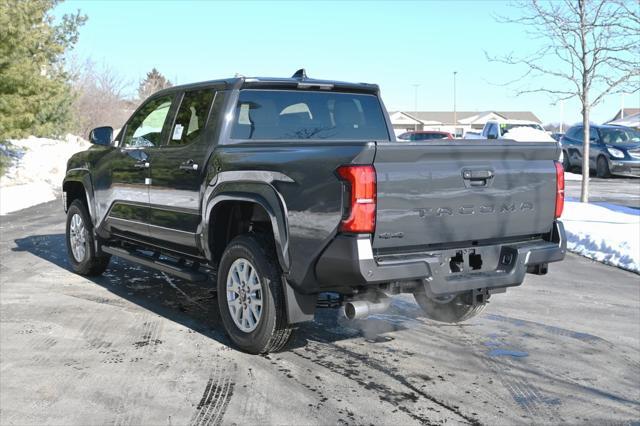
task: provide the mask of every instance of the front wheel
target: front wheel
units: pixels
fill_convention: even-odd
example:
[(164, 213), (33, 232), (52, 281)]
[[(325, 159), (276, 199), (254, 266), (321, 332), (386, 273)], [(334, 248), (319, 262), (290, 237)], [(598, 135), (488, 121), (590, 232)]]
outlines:
[(224, 327), (232, 341), (242, 350), (254, 354), (266, 353), (280, 350), (286, 346), (292, 334), (292, 329), (287, 322), (286, 307), (281, 271), (270, 239), (264, 235), (250, 233), (236, 237), (229, 244), (223, 254), (218, 271), (217, 285), (219, 310)]
[(597, 177), (602, 178), (609, 178), (611, 175), (608, 161), (603, 157), (601, 156), (602, 157), (598, 157), (597, 164), (596, 173)]
[(484, 310), (486, 303), (473, 305), (466, 304), (463, 295), (458, 295), (447, 298), (431, 298), (422, 290), (414, 292), (414, 297), (419, 306), (421, 307), (425, 317), (436, 321), (448, 323), (457, 323), (465, 321), (479, 314)]
[(104, 254), (100, 255), (96, 255), (92, 222), (85, 206), (80, 200), (74, 200), (67, 211), (66, 236), (66, 241), (68, 258), (72, 268), (78, 274), (90, 276), (101, 275), (106, 269), (110, 260), (110, 255)]
[(567, 151), (563, 151), (563, 155), (562, 162), (563, 168), (565, 172), (570, 172), (571, 170), (571, 165), (568, 152)]

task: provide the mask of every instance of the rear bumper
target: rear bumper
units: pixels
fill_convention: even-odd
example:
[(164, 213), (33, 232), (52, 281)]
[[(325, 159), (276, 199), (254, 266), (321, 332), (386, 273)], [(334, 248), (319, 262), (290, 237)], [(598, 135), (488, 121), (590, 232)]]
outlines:
[[(566, 242), (564, 228), (561, 222), (554, 222), (551, 241), (537, 240), (486, 246), (476, 246), (467, 248), (407, 254), (374, 258), (368, 236), (338, 236), (323, 253), (316, 265), (316, 275), (322, 288), (351, 287), (399, 281), (425, 280), (434, 295), (444, 295), (458, 293), (474, 289), (486, 289), (507, 287), (521, 285), (527, 272), (539, 266), (562, 260), (566, 252)], [(451, 272), (450, 259), (460, 253), (464, 261), (460, 272)], [(469, 263), (469, 255), (481, 256), (483, 266), (476, 270), (472, 270)]]

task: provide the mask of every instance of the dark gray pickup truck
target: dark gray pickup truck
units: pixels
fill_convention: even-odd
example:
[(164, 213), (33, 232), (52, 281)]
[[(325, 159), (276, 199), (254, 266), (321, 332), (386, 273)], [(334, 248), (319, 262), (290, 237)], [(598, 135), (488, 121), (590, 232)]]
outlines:
[(90, 135), (93, 147), (70, 158), (63, 186), (69, 260), (75, 272), (87, 275), (102, 274), (112, 255), (189, 280), (202, 281), (217, 275), (217, 298), (223, 324), (233, 342), (243, 350), (257, 354), (284, 348), (296, 323), (313, 319), (316, 305), (341, 304), (347, 318), (359, 318), (385, 310), (394, 294), (413, 293), (425, 316), (438, 321), (460, 322), (480, 312), (491, 295), (522, 283), (527, 273), (545, 274), (549, 263), (562, 260), (566, 249), (562, 223), (557, 220), (563, 207), (564, 177), (556, 144), (514, 142), (506, 140), (445, 140), (422, 142), (397, 142), (376, 85), (310, 79), (302, 71), (289, 78), (234, 78), (175, 87), (155, 93), (136, 110), (114, 139), (111, 127), (95, 128)]

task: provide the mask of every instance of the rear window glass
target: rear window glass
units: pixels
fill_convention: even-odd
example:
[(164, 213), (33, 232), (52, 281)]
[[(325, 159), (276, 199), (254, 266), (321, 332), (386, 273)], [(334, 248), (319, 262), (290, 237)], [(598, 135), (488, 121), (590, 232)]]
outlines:
[(242, 90), (236, 108), (235, 119), (231, 138), (236, 139), (290, 140), (302, 139), (323, 140), (389, 140), (386, 124), (378, 98), (374, 95), (326, 92), (261, 90)]

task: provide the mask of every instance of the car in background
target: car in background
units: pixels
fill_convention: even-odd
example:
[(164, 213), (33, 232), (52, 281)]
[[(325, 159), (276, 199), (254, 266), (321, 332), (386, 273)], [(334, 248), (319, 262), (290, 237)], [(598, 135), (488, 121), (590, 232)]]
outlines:
[(530, 128), (541, 132), (546, 133), (543, 127), (538, 123), (532, 121), (522, 120), (508, 120), (506, 121), (490, 120), (486, 122), (479, 138), (486, 139), (499, 139), (506, 138), (505, 134), (516, 128)]
[[(589, 157), (590, 169), (595, 169), (597, 177), (605, 178), (614, 175), (626, 175), (640, 177), (640, 131), (628, 127), (609, 125), (590, 125), (590, 140)], [(563, 154), (563, 165), (566, 171), (570, 171), (573, 167), (582, 168), (584, 127), (580, 124), (570, 128), (562, 138), (561, 143)]]
[(414, 141), (435, 140), (450, 139), (454, 139), (452, 134), (448, 132), (440, 131), (410, 131), (412, 132), (407, 132), (400, 135), (396, 138), (400, 141)]

